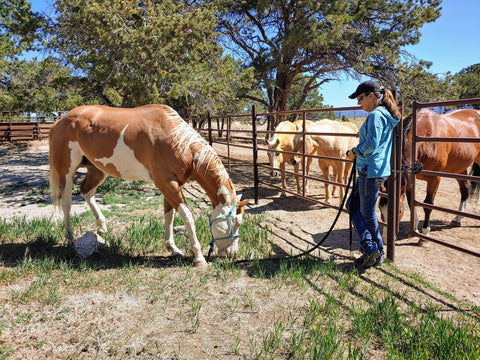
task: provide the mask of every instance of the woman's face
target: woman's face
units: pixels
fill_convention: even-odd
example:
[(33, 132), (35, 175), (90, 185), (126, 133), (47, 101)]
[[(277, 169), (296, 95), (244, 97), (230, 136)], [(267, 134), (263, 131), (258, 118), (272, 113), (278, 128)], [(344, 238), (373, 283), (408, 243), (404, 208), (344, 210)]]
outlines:
[(360, 106), (364, 111), (369, 112), (373, 111), (377, 106), (377, 99), (374, 93), (363, 93), (357, 97), (357, 101)]

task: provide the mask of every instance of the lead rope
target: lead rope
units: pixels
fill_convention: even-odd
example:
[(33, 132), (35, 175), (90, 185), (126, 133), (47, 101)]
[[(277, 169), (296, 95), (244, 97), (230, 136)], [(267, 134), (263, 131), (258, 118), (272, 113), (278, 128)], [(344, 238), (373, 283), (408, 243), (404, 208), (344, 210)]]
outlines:
[[(353, 233), (352, 228), (353, 230), (353, 224), (352, 215), (350, 209), (347, 209), (349, 213), (349, 243), (350, 257), (353, 258)], [(356, 157), (354, 157), (353, 162), (351, 173), (349, 180), (352, 179), (352, 186), (351, 191), (353, 195), (353, 193), (355, 189), (356, 183)], [(348, 186), (346, 191), (347, 193), (348, 188)]]
[[(299, 258), (308, 254), (319, 248), (328, 237), (331, 233), (335, 226), (344, 207), (345, 203), (347, 199), (349, 190), (354, 188), (349, 187), (352, 183), (355, 184), (356, 170), (356, 157), (353, 161), (352, 171), (351, 172), (345, 192), (345, 194), (336, 216), (330, 228), (321, 241), (314, 246), (314, 247), (299, 254), (280, 258), (278, 257), (273, 257), (262, 259), (263, 260), (279, 260), (294, 259)], [(350, 253), (352, 257), (352, 245), (353, 241), (352, 232), (352, 225), (351, 214), (350, 217)], [(238, 264), (253, 261), (248, 259), (234, 261)]]

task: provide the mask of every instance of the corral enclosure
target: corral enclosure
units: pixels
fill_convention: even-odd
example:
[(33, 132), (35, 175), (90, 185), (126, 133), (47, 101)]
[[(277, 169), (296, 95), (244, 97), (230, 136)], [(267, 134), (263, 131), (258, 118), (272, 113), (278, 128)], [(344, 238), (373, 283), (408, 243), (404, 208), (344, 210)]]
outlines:
[[(252, 116), (228, 116), (212, 119), (209, 132), (205, 135), (224, 158), (230, 170), (242, 177), (248, 178), (255, 188), (255, 196), (259, 196), (258, 184), (277, 190), (281, 189), (281, 184), (270, 176), (267, 149), (264, 143), (264, 137), (271, 136), (273, 132), (267, 130), (266, 124), (254, 124), (254, 119), (269, 114), (257, 114), (252, 110)], [(480, 247), (475, 238), (474, 229), (480, 225), (480, 213), (477, 199), (472, 197), (466, 211), (471, 218), (463, 218), (463, 224), (472, 229), (471, 234), (467, 231), (460, 234), (460, 229), (455, 230), (455, 237), (447, 231), (432, 232), (429, 239), (455, 249), (464, 250), (471, 254), (480, 256)], [(446, 202), (436, 198), (434, 204), (437, 209), (434, 213), (434, 221), (436, 216), (444, 221), (446, 226), (438, 226), (433, 225), (435, 230), (455, 229), (455, 226), (450, 226), (449, 224), (458, 208), (460, 201), (460, 195), (457, 183), (454, 179), (461, 175), (452, 174), (453, 178), (443, 177), (442, 186), (439, 192), (445, 191), (451, 195)], [(322, 188), (302, 194), (308, 200), (321, 205), (339, 208), (339, 199), (327, 204), (323, 195), (323, 188), (325, 183), (335, 184), (331, 178), (325, 181), (317, 166), (313, 166), (313, 171), (308, 175), (300, 173), (301, 178), (308, 179), (310, 186), (318, 186)], [(417, 181), (415, 198), (417, 215), (423, 221), (423, 211), (421, 207), (425, 194), (426, 184), (422, 181)], [(279, 115), (288, 116), (306, 120), (313, 116), (313, 119), (321, 118), (321, 112), (309, 111), (283, 112)], [(401, 150), (402, 146), (400, 142), (402, 128), (397, 135), (396, 166), (392, 165), (393, 174), (400, 173), (401, 169)], [(435, 110), (442, 108), (438, 105), (447, 106), (455, 106), (479, 102), (480, 98), (465, 100), (436, 103), (431, 103)], [(290, 180), (287, 193), (295, 196), (296, 190), (293, 181), (293, 168), (287, 166), (286, 173)], [(408, 223), (411, 215), (408, 213), (403, 216), (403, 221)], [(357, 127), (360, 127), (364, 119), (355, 119)], [(425, 107), (430, 104), (416, 104)], [(313, 158), (326, 158), (321, 156), (313, 156)], [(441, 212), (442, 208), (451, 214)], [(450, 176), (445, 173), (440, 176)], [(315, 159), (312, 164), (316, 165)]]
[[(282, 257), (281, 261), (255, 260), (237, 263), (215, 259), (205, 271), (193, 270), (188, 259), (170, 259), (162, 241), (162, 198), (146, 184), (107, 183), (99, 197), (111, 229), (111, 248), (83, 262), (61, 244), (61, 218), (49, 202), (46, 187), (48, 176), (48, 147), (46, 142), (0, 146), (0, 235), (0, 298), (3, 308), (0, 318), (0, 350), (10, 358), (60, 358), (205, 359), (272, 359), (315, 358), (315, 350), (330, 359), (387, 358), (397, 352), (410, 359), (423, 352), (430, 358), (441, 358), (440, 350), (449, 358), (475, 357), (479, 354), (478, 333), (480, 296), (479, 260), (432, 243), (427, 247), (416, 247), (417, 238), (408, 238), (408, 215), (402, 220), (395, 263), (359, 273), (353, 268), (349, 245), (348, 215), (342, 214), (336, 227), (315, 258), (293, 261), (287, 259), (288, 255), (312, 246), (323, 238), (336, 214), (335, 208), (300, 199), (292, 195), (280, 198), (278, 189), (261, 184), (259, 203), (247, 206), (248, 231), (263, 229), (253, 236), (243, 232), (243, 240), (256, 252), (261, 247), (270, 248), (263, 253)], [(238, 192), (247, 197), (255, 196), (251, 180), (235, 173), (246, 175), (252, 172), (250, 148), (231, 148), (232, 178)], [(433, 212), (435, 232), (476, 245), (477, 224), (467, 222), (460, 228), (448, 227), (451, 216)], [(185, 195), (197, 210), (199, 232), (204, 227), (209, 205), (204, 193), (195, 182), (187, 184)], [(75, 227), (79, 234), (94, 228), (94, 222), (80, 196), (75, 196), (74, 206), (78, 215)], [(442, 184), (437, 202), (450, 203), (457, 186), (450, 178)], [(470, 332), (461, 339), (444, 333), (465, 334), (440, 318), (452, 318)], [(417, 324), (437, 324), (442, 332), (420, 333)], [(312, 181), (312, 195), (321, 201), (323, 197), (323, 184)], [(458, 346), (449, 352), (446, 345), (430, 346), (439, 338), (448, 339)], [(260, 174), (261, 180), (279, 186), (280, 179), (271, 179), (266, 168)], [(233, 128), (246, 130), (250, 124), (240, 121), (233, 123)], [(150, 238), (146, 245), (135, 241), (143, 232)], [(228, 152), (225, 145), (212, 144), (222, 156)], [(265, 152), (259, 152), (259, 163), (268, 163)], [(207, 250), (208, 236), (201, 236), (203, 251)], [(289, 188), (294, 189), (293, 177), (288, 174)], [(466, 353), (464, 349), (469, 343), (478, 344)], [(391, 327), (392, 342), (385, 336)], [(478, 211), (478, 202), (468, 206)], [(379, 326), (368, 324), (369, 317)], [(43, 222), (30, 222), (41, 217)]]

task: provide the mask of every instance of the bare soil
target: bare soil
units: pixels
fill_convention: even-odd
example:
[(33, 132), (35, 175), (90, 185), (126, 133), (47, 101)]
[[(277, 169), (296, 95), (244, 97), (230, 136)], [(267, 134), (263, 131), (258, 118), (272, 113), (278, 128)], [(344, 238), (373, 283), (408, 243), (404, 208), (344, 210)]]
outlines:
[[(302, 328), (302, 315), (310, 300), (333, 299), (338, 306), (347, 308), (353, 304), (368, 302), (372, 291), (388, 290), (398, 298), (400, 306), (407, 307), (413, 304), (432, 304), (444, 316), (471, 309), (471, 305), (480, 306), (480, 259), (432, 243), (426, 247), (417, 247), (417, 239), (408, 237), (408, 213), (401, 225), (401, 232), (395, 248), (395, 264), (400, 271), (384, 265), (359, 274), (359, 283), (346, 294), (333, 279), (305, 276), (306, 287), (285, 280), (251, 277), (247, 266), (224, 277), (212, 268), (193, 270), (188, 259), (179, 263), (167, 256), (145, 257), (150, 265), (129, 271), (102, 254), (92, 255), (93, 268), (77, 276), (53, 274), (49, 277), (29, 276), (3, 281), (0, 287), (0, 354), (10, 359), (223, 359), (269, 358), (260, 356), (266, 339), (274, 339), (279, 324), (287, 327), (280, 331), (284, 344), (289, 344), (290, 325), (298, 334)], [(61, 214), (50, 204), (48, 196), (48, 147), (46, 142), (15, 145), (0, 144), (0, 215), (2, 219), (50, 217), (61, 220)], [(336, 216), (337, 210), (289, 195), (281, 198), (278, 190), (262, 185), (258, 204), (250, 202), (247, 212), (265, 214), (265, 225), (271, 229), (274, 253), (283, 256), (310, 248), (324, 238)], [(352, 259), (349, 243), (349, 217), (343, 213), (328, 238), (314, 255), (324, 258), (335, 256), (335, 261), (351, 269)], [(434, 212), (432, 232), (446, 240), (461, 243), (479, 251), (478, 236), (479, 224), (467, 219), (461, 227), (449, 228), (450, 216)], [(438, 203), (457, 207), (459, 196), (456, 184), (445, 181), (438, 195)], [(232, 173), (232, 179), (239, 193), (248, 198), (254, 198), (252, 180)], [(460, 304), (449, 296), (425, 286), (418, 286), (405, 272), (419, 274), (438, 288), (465, 302)], [(193, 180), (185, 187), (185, 195), (190, 198), (206, 198), (202, 189)], [(323, 200), (323, 184), (311, 181), (310, 193), (318, 199)], [(383, 350), (371, 344), (365, 358), (384, 359)], [(252, 168), (250, 164), (230, 165), (238, 174), (251, 176)], [(0, 264), (0, 274), (18, 261), (23, 261), (22, 256), (16, 259), (5, 259)], [(88, 209), (81, 198), (74, 198), (73, 211), (78, 213)], [(261, 173), (261, 180), (280, 186), (280, 178), (271, 179), (267, 173)], [(38, 297), (31, 301), (14, 300), (23, 294), (28, 295), (31, 290)], [(285, 345), (287, 353), (279, 352), (274, 355), (279, 359), (292, 358)], [(42, 294), (42, 281), (51, 281), (45, 285), (52, 293)], [(251, 159), (247, 149), (239, 155), (246, 161)], [(61, 292), (59, 304), (48, 297)], [(288, 187), (294, 189), (293, 176), (288, 176)], [(471, 203), (469, 208), (479, 212), (478, 203)], [(264, 153), (259, 160), (266, 164), (267, 159)], [(352, 250), (358, 249), (355, 237)]]
[[(48, 201), (46, 185), (48, 181), (48, 142), (34, 142), (33, 143), (14, 145), (0, 144), (0, 216), (5, 219), (13, 217), (23, 217), (30, 218), (44, 216), (61, 219), (61, 214)], [(417, 246), (418, 238), (408, 237), (410, 214), (407, 210), (400, 227), (400, 233), (395, 246), (395, 265), (402, 269), (417, 273), (442, 290), (452, 294), (457, 298), (480, 306), (480, 258), (430, 242), (423, 246)], [(274, 229), (274, 249), (277, 254), (291, 254), (310, 248), (324, 238), (337, 214), (336, 209), (304, 200), (291, 195), (281, 198), (278, 190), (262, 185), (259, 192), (260, 198), (258, 204), (250, 202), (247, 211), (254, 213), (265, 213), (268, 226)], [(480, 252), (480, 240), (478, 234), (480, 224), (476, 220), (464, 219), (461, 227), (451, 227), (450, 222), (454, 216), (434, 211), (432, 215), (432, 235), (446, 241)], [(316, 254), (326, 258), (334, 253), (341, 262), (350, 263), (354, 254), (350, 253), (349, 219), (347, 214), (342, 213), (330, 235)], [(436, 200), (436, 204), (457, 208), (460, 197), (456, 180), (443, 179)], [(243, 194), (244, 198), (254, 198), (252, 179), (233, 174), (232, 179), (239, 193)], [(321, 200), (325, 197), (322, 182), (310, 181), (310, 194)], [(195, 196), (203, 192), (196, 183), (190, 182), (186, 189), (186, 196)], [(231, 165), (232, 169), (241, 174), (251, 176), (251, 165), (245, 164), (236, 167)], [(89, 209), (80, 198), (74, 200), (73, 211), (78, 213)], [(42, 184), (45, 192), (37, 195), (24, 191), (35, 184)], [(277, 186), (281, 184), (279, 178), (272, 179), (265, 170), (260, 176), (263, 181), (268, 181)], [(480, 215), (480, 205), (478, 201), (470, 201), (468, 210)], [(240, 157), (250, 161), (250, 150), (240, 148)], [(419, 199), (423, 199), (425, 183), (418, 180)], [(287, 175), (289, 189), (295, 189), (293, 176)], [(266, 165), (269, 161), (264, 151), (258, 160)], [(358, 248), (356, 235), (353, 230), (353, 247), (354, 253)], [(225, 149), (220, 146), (214, 146), (219, 154), (225, 153)], [(333, 201), (338, 202), (338, 196), (334, 196)], [(294, 171), (288, 165), (287, 170)], [(423, 219), (422, 211), (419, 218)]]
[[(430, 241), (419, 244), (419, 237), (410, 237), (410, 212), (406, 204), (406, 210), (402, 220), (394, 251), (394, 262), (400, 269), (417, 273), (440, 289), (453, 295), (459, 299), (468, 301), (480, 306), (480, 258)], [(269, 222), (275, 225), (275, 244), (287, 254), (310, 248), (323, 239), (337, 216), (337, 209), (313, 203), (291, 195), (282, 198), (279, 191), (262, 185), (259, 192), (260, 199), (258, 204), (252, 204), (250, 212), (268, 212)], [(463, 218), (461, 227), (451, 225), (454, 215), (433, 210), (430, 222), (431, 236), (447, 243), (452, 244), (480, 253), (480, 223), (474, 219)], [(325, 254), (335, 254), (347, 263), (359, 255), (357, 237), (353, 228), (353, 254), (350, 250), (349, 216), (342, 212), (333, 230), (323, 244), (321, 252)], [(460, 197), (458, 184), (455, 180), (443, 178), (434, 204), (455, 210), (459, 207)], [(324, 186), (321, 181), (309, 181), (309, 195), (320, 201), (324, 200)], [(249, 196), (254, 197), (250, 179), (237, 176), (233, 176), (235, 184)], [(235, 157), (251, 162), (250, 150), (239, 148), (233, 148)], [(423, 201), (427, 184), (423, 181), (416, 181), (416, 199)], [(480, 203), (478, 199), (469, 199), (467, 210), (480, 216)], [(281, 183), (280, 178), (271, 179), (266, 170), (260, 179), (280, 187)], [(294, 192), (296, 187), (293, 175), (287, 175), (287, 187)], [(259, 162), (268, 165), (268, 155), (264, 151), (259, 154)], [(311, 176), (323, 177), (317, 167), (312, 164)], [(225, 146), (213, 144), (219, 154), (226, 153)], [(341, 203), (337, 193), (333, 198), (332, 204), (337, 206)], [(423, 209), (417, 211), (421, 226), (423, 219)], [(294, 167), (286, 165), (286, 170), (292, 172)], [(246, 173), (249, 169), (249, 165), (241, 167)]]

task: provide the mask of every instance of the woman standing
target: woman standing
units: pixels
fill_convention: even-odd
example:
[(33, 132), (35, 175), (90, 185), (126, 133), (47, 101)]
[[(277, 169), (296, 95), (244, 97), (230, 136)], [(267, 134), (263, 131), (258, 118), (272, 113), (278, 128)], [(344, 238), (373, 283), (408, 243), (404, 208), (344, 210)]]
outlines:
[(359, 144), (347, 152), (347, 157), (351, 151), (356, 157), (356, 168), (358, 172), (358, 179), (350, 197), (347, 202), (347, 208), (352, 218), (353, 223), (359, 236), (360, 250), (362, 256), (355, 262), (362, 268), (383, 264), (383, 243), (376, 213), (377, 200), (380, 187), (390, 174), (390, 164), (393, 130), (399, 121), (400, 113), (395, 100), (391, 91), (381, 88), (375, 81), (367, 81), (360, 84), (354, 93), (349, 96), (350, 100), (356, 98), (363, 111), (370, 112), (359, 131)]

